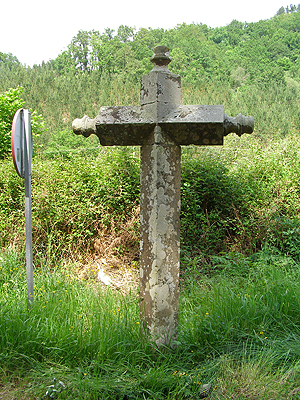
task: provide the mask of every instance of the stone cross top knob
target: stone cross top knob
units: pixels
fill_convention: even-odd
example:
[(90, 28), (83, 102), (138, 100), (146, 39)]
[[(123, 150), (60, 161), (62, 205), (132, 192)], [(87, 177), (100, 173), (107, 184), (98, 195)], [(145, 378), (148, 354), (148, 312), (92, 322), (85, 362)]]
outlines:
[(98, 136), (102, 145), (141, 145), (140, 206), (141, 211), (140, 272), (140, 304), (141, 316), (147, 327), (153, 340), (158, 344), (171, 344), (176, 341), (178, 325), (178, 302), (179, 292), (178, 288), (180, 259), (180, 175), (181, 145), (222, 145), (224, 136), (231, 132), (239, 134), (252, 132), (254, 127), (254, 119), (240, 114), (235, 118), (228, 117), (225, 113), (222, 105), (209, 106), (205, 105), (181, 105), (181, 77), (169, 71), (168, 66), (171, 60), (166, 46), (157, 46), (154, 50), (154, 56), (150, 59), (154, 65), (152, 71), (141, 78), (140, 106), (126, 106), (102, 107), (94, 120), (86, 116), (73, 122), (74, 133), (88, 136), (93, 133)]
[(156, 46), (154, 49), (154, 54), (150, 59), (151, 62), (157, 66), (167, 66), (171, 61), (172, 60), (169, 54), (169, 48), (166, 46)]

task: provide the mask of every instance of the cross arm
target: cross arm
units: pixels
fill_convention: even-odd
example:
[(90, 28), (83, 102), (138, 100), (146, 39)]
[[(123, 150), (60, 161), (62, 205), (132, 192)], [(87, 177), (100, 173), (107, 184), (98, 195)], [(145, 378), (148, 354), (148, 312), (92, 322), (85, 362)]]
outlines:
[(81, 119), (74, 119), (72, 126), (74, 133), (81, 134), (86, 137), (91, 135), (93, 133), (99, 137), (101, 145), (107, 146), (118, 145), (142, 145), (148, 136), (153, 130), (155, 126), (155, 123), (146, 110), (139, 106), (116, 106), (112, 107), (101, 107), (99, 113), (95, 119), (91, 119), (87, 116), (85, 116)]
[(94, 133), (99, 137), (101, 145), (107, 146), (116, 145), (142, 145), (146, 143), (147, 139), (157, 125), (178, 145), (223, 145), (223, 137), (232, 132), (234, 132), (240, 136), (244, 133), (252, 133), (254, 128), (254, 121), (253, 117), (246, 117), (240, 114), (235, 118), (229, 117), (224, 112), (224, 106), (220, 105), (180, 105), (175, 109), (171, 110), (167, 115), (159, 120), (155, 121), (148, 110), (147, 106), (127, 106), (101, 107), (98, 116), (94, 119), (85, 116), (81, 119), (74, 120), (72, 125), (73, 131), (77, 134), (81, 134), (86, 137)]
[(240, 136), (244, 133), (252, 133), (254, 129), (254, 118), (245, 116), (241, 114), (234, 118), (224, 114), (224, 105), (181, 105), (176, 109), (171, 112), (159, 122), (159, 126), (179, 145), (223, 145), (223, 137), (231, 133), (235, 133)]

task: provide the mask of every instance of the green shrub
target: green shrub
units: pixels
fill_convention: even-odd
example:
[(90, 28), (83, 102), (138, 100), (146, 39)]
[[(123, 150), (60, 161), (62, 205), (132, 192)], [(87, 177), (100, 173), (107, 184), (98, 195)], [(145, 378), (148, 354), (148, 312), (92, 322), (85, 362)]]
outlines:
[[(259, 138), (248, 136), (240, 138), (233, 135), (226, 138), (224, 147), (214, 148), (203, 148), (189, 147), (183, 149), (181, 190), (182, 194), (181, 233), (183, 257), (191, 252), (195, 255), (216, 254), (226, 251), (250, 254), (260, 250), (266, 241), (287, 254), (296, 258), (300, 255), (299, 224), (299, 187), (300, 164), (298, 156), (300, 151), (298, 137), (293, 135), (283, 139), (262, 142)], [(46, 158), (42, 155), (34, 158), (32, 169), (32, 190), (34, 251), (49, 259), (50, 251), (59, 258), (64, 257), (74, 251), (84, 254), (93, 253), (96, 240), (100, 240), (103, 234), (109, 235), (110, 228), (117, 234), (127, 229), (131, 230), (136, 249), (139, 235), (138, 218), (129, 229), (126, 224), (137, 212), (139, 200), (139, 167), (138, 148), (94, 148), (95, 155), (87, 155), (80, 147), (78, 153), (65, 150), (54, 152)], [(16, 175), (11, 161), (3, 160), (0, 164), (0, 179), (1, 247), (24, 243), (24, 182)], [(122, 240), (115, 251), (124, 251)]]
[(185, 246), (196, 248), (201, 252), (218, 252), (226, 249), (226, 239), (231, 235), (235, 235), (235, 230), (238, 229), (238, 214), (242, 206), (242, 201), (243, 193), (239, 183), (231, 178), (226, 167), (216, 155), (210, 152), (206, 153), (200, 151), (193, 157), (188, 157), (183, 161), (182, 176), (182, 203), (181, 216), (182, 244)]
[[(21, 95), (23, 90), (20, 86), (15, 89), (10, 89), (2, 94), (0, 92), (0, 159), (2, 159), (6, 156), (11, 152), (11, 133), (13, 118), (17, 110), (24, 107), (25, 102), (21, 99)], [(45, 131), (43, 119), (41, 115), (37, 115), (34, 111), (31, 117), (31, 121), (33, 137), (35, 138), (39, 135)]]
[[(137, 206), (139, 195), (139, 166), (138, 161), (131, 151), (125, 148), (119, 149), (105, 149), (96, 157), (75, 156), (70, 159), (59, 157), (48, 160), (34, 158), (32, 168), (32, 211), (34, 252), (42, 254), (47, 258), (52, 253), (60, 258), (68, 255), (72, 251), (85, 252), (92, 248), (94, 242), (105, 228), (110, 228), (113, 221), (113, 229), (120, 229), (122, 223), (128, 219)], [(8, 246), (16, 240), (16, 234), (19, 238), (18, 243), (22, 242), (22, 237), (24, 230), (24, 182), (14, 173), (12, 162), (6, 161), (1, 163), (0, 194), (2, 246)]]

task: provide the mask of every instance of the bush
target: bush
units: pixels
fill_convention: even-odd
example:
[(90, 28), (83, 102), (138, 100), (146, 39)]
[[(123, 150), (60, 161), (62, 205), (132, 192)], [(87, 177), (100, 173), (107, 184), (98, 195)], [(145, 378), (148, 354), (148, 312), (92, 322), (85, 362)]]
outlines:
[[(93, 252), (93, 244), (105, 229), (121, 229), (122, 224), (131, 216), (138, 202), (139, 194), (139, 168), (138, 161), (128, 149), (106, 149), (97, 157), (74, 156), (71, 160), (60, 157), (49, 160), (34, 158), (32, 168), (32, 208), (34, 252), (49, 257), (51, 253), (61, 257), (69, 255), (71, 251), (86, 252), (88, 248)], [(1, 165), (0, 184), (0, 201), (1, 217), (2, 246), (7, 246), (13, 242), (21, 243), (23, 238), (24, 220), (24, 191), (23, 181), (15, 174), (11, 163), (3, 161)]]
[(229, 175), (226, 166), (211, 152), (205, 153), (200, 151), (191, 159), (189, 155), (184, 161), (182, 171), (182, 202), (181, 217), (182, 243), (184, 247), (192, 248), (198, 252), (217, 252), (225, 250), (226, 246), (226, 242), (228, 238), (236, 235), (239, 227), (238, 215), (243, 208), (243, 192), (239, 182), (232, 179)]
[(24, 106), (24, 101), (19, 98), (23, 90), (19, 87), (15, 89), (10, 89), (3, 94), (0, 94), (0, 159), (9, 153), (11, 148), (11, 128), (14, 115), (16, 111)]
[[(13, 118), (15, 114), (18, 109), (23, 108), (25, 103), (20, 97), (23, 91), (22, 87), (18, 87), (15, 89), (10, 89), (3, 94), (0, 94), (0, 159), (2, 159), (6, 156), (11, 152), (11, 130)], [(44, 125), (44, 121), (41, 115), (38, 115), (34, 112), (32, 112), (31, 121), (33, 137), (37, 137), (45, 131)]]
[[(248, 136), (240, 139), (233, 135), (227, 139), (223, 148), (183, 148), (181, 234), (182, 252), (184, 257), (218, 254), (224, 252), (256, 253), (267, 242), (289, 255), (298, 259), (300, 254), (299, 223), (299, 184), (300, 164), (298, 160), (299, 146), (297, 137), (290, 136), (283, 140), (262, 143), (260, 139)], [(104, 242), (114, 255), (135, 253), (133, 260), (137, 260), (139, 235), (138, 209), (139, 203), (139, 161), (134, 148), (93, 148), (93, 152), (98, 151), (98, 155), (85, 155), (84, 151), (51, 153), (51, 159), (34, 158), (32, 170), (33, 236), (35, 254), (45, 257), (67, 257), (75, 251), (84, 257), (97, 252), (105, 253)], [(15, 173), (11, 162), (4, 160), (0, 164), (0, 210), (1, 246), (6, 247), (12, 244), (22, 248), (24, 241), (24, 183)]]

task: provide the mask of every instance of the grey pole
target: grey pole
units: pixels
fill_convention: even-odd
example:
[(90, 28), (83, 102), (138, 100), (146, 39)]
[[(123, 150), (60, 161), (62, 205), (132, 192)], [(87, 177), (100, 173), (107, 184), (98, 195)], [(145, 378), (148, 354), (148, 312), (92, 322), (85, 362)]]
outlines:
[(32, 243), (32, 220), (31, 197), (31, 172), (32, 150), (32, 144), (31, 121), (31, 115), (29, 110), (23, 110), (23, 114), (25, 131), (24, 137), (25, 141), (24, 152), (24, 167), (25, 189), (25, 216), (26, 238), (26, 263), (27, 285), (27, 296), (29, 304), (33, 304), (34, 298), (33, 266)]

